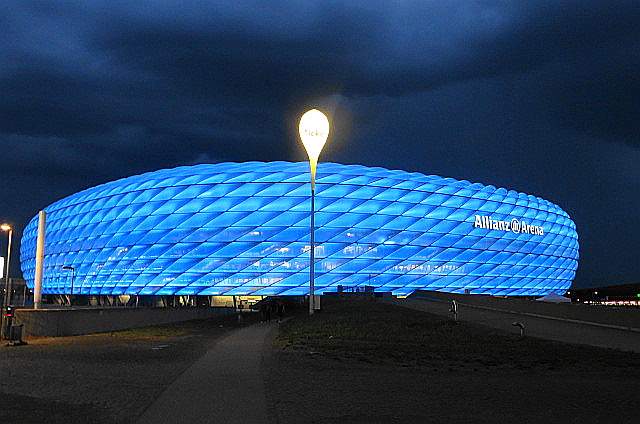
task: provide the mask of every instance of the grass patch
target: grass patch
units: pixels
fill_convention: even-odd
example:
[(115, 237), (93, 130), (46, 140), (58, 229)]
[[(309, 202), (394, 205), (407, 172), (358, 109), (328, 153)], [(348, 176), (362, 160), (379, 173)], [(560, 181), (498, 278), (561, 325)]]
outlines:
[(125, 341), (143, 341), (147, 342), (152, 341), (165, 341), (193, 336), (205, 335), (211, 331), (211, 329), (216, 327), (221, 328), (237, 327), (238, 325), (236, 314), (227, 314), (204, 319), (199, 319), (146, 327), (112, 332), (87, 336), (89, 337), (101, 337), (105, 335)]
[(148, 328), (143, 328), (127, 330), (109, 333), (110, 336), (119, 338), (125, 340), (145, 341), (154, 340), (164, 340), (177, 337), (181, 337), (189, 335), (189, 331), (180, 328), (170, 327), (146, 327)]
[(616, 369), (639, 374), (639, 354), (608, 349), (573, 345), (513, 335), (459, 323), (433, 315), (366, 299), (327, 298), (323, 305), (323, 312), (312, 316), (300, 316), (281, 325), (276, 342), (285, 352), (310, 353), (341, 361), (358, 361), (377, 364), (390, 364), (406, 366), (464, 369), (490, 368), (559, 370), (570, 368), (584, 370), (609, 372)]

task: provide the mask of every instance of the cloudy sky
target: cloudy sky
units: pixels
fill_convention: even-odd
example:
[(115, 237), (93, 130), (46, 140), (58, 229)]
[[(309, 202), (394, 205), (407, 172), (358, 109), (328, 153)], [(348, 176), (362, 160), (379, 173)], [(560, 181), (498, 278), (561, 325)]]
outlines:
[(575, 220), (580, 238), (580, 260), (576, 286), (640, 282), (640, 200), (640, 3), (636, 0), (459, 0), (379, 1), (375, 0), (151, 1), (2, 0), (0, 11), (0, 217), (15, 224), (17, 236), (38, 209), (86, 187), (142, 172), (188, 164), (256, 160), (305, 160), (306, 156), (296, 136), (296, 120), (307, 107), (319, 107), (330, 113), (335, 127), (321, 160), (401, 169), (476, 181), (541, 196), (563, 207)]

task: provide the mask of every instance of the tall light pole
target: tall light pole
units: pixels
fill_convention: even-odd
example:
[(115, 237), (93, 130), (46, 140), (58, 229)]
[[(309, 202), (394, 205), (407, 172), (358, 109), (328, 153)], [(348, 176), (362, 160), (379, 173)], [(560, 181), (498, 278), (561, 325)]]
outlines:
[(12, 237), (12, 228), (8, 223), (4, 223), (0, 225), (0, 229), (3, 231), (8, 231), (8, 238), (7, 257), (5, 265), (5, 288), (6, 292), (4, 305), (5, 307), (10, 305), (9, 276), (10, 257), (11, 253)]
[(8, 231), (8, 238), (7, 255), (5, 267), (5, 284), (4, 309), (2, 312), (1, 327), (4, 336), (6, 337), (5, 321), (5, 317), (8, 306), (10, 306), (11, 298), (11, 291), (9, 275), (12, 238), (12, 233), (13, 231), (11, 225), (4, 223), (0, 225), (0, 230), (4, 231)]
[(71, 284), (71, 289), (69, 301), (69, 306), (72, 306), (73, 298), (73, 294), (75, 275), (75, 268), (71, 266), (63, 266), (62, 269), (65, 270), (70, 270), (72, 271)]
[(330, 128), (328, 119), (325, 114), (316, 109), (311, 109), (302, 115), (299, 122), (299, 135), (308, 155), (311, 174), (311, 215), (310, 232), (311, 236), (310, 255), (309, 303), (309, 314), (314, 314), (314, 279), (315, 257), (315, 238), (314, 234), (315, 228), (315, 181), (316, 169), (320, 153), (328, 137)]

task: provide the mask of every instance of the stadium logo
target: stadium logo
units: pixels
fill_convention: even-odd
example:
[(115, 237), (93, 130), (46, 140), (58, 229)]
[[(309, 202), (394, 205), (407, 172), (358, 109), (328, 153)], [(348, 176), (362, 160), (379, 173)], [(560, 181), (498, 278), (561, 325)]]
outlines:
[(500, 230), (508, 232), (539, 235), (544, 235), (544, 228), (541, 226), (529, 225), (523, 220), (518, 220), (516, 217), (509, 221), (495, 220), (488, 216), (475, 215), (474, 228), (480, 228), (492, 230)]

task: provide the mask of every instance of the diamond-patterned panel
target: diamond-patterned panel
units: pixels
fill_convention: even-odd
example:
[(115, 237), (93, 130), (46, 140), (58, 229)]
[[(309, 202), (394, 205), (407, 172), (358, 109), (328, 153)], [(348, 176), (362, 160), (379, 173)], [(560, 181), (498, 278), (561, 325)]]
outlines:
[[(77, 193), (48, 206), (43, 293), (69, 293), (71, 283), (69, 271), (62, 270), (63, 265), (76, 268), (75, 292), (79, 294), (204, 295), (295, 295), (308, 294), (309, 262), (310, 189), (308, 163), (252, 162), (192, 166), (161, 170), (114, 181)], [(354, 165), (320, 163), (316, 183), (316, 293), (336, 291), (338, 287), (371, 286), (380, 291), (407, 294), (419, 289), (501, 295), (544, 295), (552, 291), (563, 292), (571, 285), (578, 263), (578, 241), (574, 223), (561, 208), (541, 198), (501, 188), (423, 174)], [(33, 218), (23, 233), (21, 255), (23, 274), (32, 287), (34, 277), (37, 217)]]

